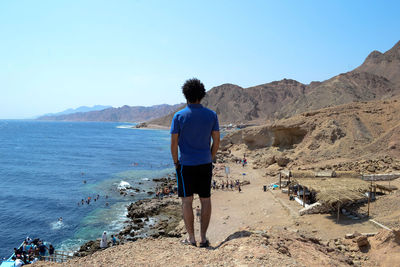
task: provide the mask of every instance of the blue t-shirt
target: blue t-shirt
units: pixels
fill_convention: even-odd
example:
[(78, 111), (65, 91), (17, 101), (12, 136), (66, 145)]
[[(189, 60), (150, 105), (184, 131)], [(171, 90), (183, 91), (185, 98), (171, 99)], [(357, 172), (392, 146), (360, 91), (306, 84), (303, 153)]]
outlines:
[(219, 124), (217, 114), (213, 111), (204, 107), (200, 104), (188, 104), (185, 108), (175, 113), (172, 121), (170, 133), (173, 134), (179, 134), (178, 144), (180, 153), (180, 157), (179, 160), (182, 165), (192, 166), (210, 163), (212, 162), (211, 153), (211, 135), (212, 131), (219, 131)]

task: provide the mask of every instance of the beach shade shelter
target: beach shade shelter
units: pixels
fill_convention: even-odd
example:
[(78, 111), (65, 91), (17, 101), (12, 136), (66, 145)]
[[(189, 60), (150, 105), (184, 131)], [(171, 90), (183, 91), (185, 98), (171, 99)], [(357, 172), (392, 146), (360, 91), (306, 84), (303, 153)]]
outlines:
[[(293, 178), (291, 185), (292, 184), (297, 184), (307, 189), (316, 193), (316, 200), (323, 205), (333, 208), (338, 210), (338, 219), (340, 207), (347, 204), (356, 202), (360, 200), (365, 200), (367, 197), (365, 193), (371, 191), (370, 183), (356, 178)], [(371, 195), (369, 192), (369, 196)]]
[[(375, 183), (374, 194), (376, 193), (376, 189), (378, 189), (382, 192), (386, 192), (390, 193), (398, 189), (396, 186), (390, 185), (390, 182), (400, 177), (400, 173), (386, 173), (384, 174), (364, 174), (361, 178), (365, 181), (370, 181)], [(376, 182), (384, 182), (382, 181), (387, 181), (388, 185), (379, 184)]]

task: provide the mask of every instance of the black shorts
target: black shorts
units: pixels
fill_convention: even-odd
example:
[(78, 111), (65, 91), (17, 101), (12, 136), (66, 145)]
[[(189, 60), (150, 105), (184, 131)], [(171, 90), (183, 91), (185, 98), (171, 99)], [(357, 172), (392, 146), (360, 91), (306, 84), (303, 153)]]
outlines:
[(200, 165), (192, 166), (186, 166), (180, 165), (176, 170), (178, 193), (178, 197), (186, 197), (193, 196), (194, 193), (198, 194), (200, 198), (209, 198), (210, 196), (212, 175), (212, 163)]

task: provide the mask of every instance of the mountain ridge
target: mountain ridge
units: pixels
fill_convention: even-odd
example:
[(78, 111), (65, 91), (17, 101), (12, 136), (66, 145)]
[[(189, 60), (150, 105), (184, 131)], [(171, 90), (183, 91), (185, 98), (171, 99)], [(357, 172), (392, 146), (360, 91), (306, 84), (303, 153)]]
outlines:
[(43, 116), (38, 118), (38, 120), (63, 121), (93, 121), (116, 122), (141, 122), (153, 119), (159, 117), (161, 117), (172, 112), (184, 104), (167, 105), (169, 104), (162, 104), (148, 107), (142, 106), (132, 106), (125, 105), (121, 107), (115, 108), (110, 108), (98, 111), (82, 112), (56, 116)]
[[(291, 79), (285, 79), (246, 88), (227, 83), (210, 89), (202, 102), (204, 106), (216, 111), (221, 124), (238, 123), (263, 123), (267, 121), (285, 118), (304, 112), (354, 102), (387, 99), (400, 94), (400, 40), (390, 49), (384, 53), (377, 51), (372, 51), (360, 66), (351, 71), (339, 74), (322, 82), (314, 81), (307, 85)], [(168, 126), (173, 116), (170, 114), (164, 117), (154, 120), (149, 123)]]
[(91, 107), (87, 106), (81, 106), (77, 108), (70, 108), (60, 112), (51, 113), (47, 113), (42, 115), (37, 116), (37, 118), (43, 117), (46, 116), (57, 116), (70, 114), (74, 113), (85, 112), (96, 111), (103, 110), (108, 108), (112, 108), (112, 106), (108, 105), (95, 105)]

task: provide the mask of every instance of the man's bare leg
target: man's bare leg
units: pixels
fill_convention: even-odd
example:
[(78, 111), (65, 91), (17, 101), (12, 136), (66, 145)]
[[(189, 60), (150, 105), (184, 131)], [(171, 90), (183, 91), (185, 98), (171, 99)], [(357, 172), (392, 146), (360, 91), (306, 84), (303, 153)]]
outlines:
[(191, 243), (195, 243), (196, 241), (194, 233), (194, 218), (192, 205), (193, 201), (193, 196), (189, 196), (191, 197), (182, 197), (182, 208), (184, 221), (185, 225), (188, 235), (189, 240)]
[(206, 234), (208, 228), (211, 215), (211, 198), (200, 198), (201, 206), (201, 222), (200, 220), (201, 227), (200, 231), (201, 243), (205, 243), (207, 241)]

